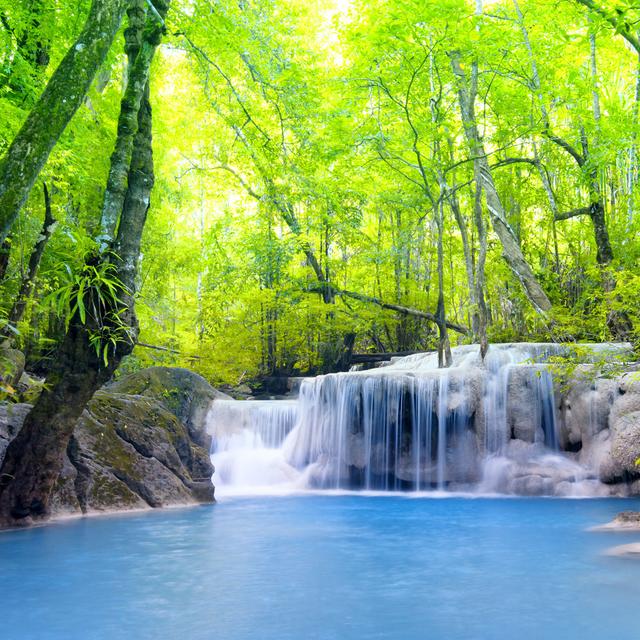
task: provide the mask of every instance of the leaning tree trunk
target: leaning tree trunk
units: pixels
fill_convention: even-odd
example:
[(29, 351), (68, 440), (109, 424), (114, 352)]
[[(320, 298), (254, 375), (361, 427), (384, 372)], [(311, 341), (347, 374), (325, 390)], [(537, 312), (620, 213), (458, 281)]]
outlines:
[(551, 309), (551, 302), (537, 280), (531, 268), (524, 257), (517, 239), (507, 220), (504, 208), (494, 182), (492, 172), (475, 119), (475, 87), (469, 87), (465, 73), (461, 66), (458, 52), (450, 52), (451, 68), (457, 80), (459, 102), (465, 136), (476, 168), (476, 177), (480, 179), (481, 185), (484, 191), (492, 225), (502, 245), (504, 258), (511, 270), (521, 282), (529, 300), (537, 311), (543, 313)]
[(63, 456), (77, 420), (95, 391), (111, 377), (117, 363), (113, 358), (107, 366), (90, 343), (90, 331), (97, 328), (81, 323), (77, 315), (72, 321), (47, 377), (47, 386), (28, 415), (21, 430), (8, 446), (0, 472), (0, 526), (15, 526), (32, 524), (34, 520), (46, 517), (50, 495), (63, 465)]
[(4, 241), (27, 198), (39, 173), (60, 136), (84, 99), (96, 73), (110, 48), (123, 16), (127, 2), (123, 0), (93, 0), (83, 29), (48, 82), (47, 86), (13, 141), (0, 165), (0, 244)]
[(15, 328), (22, 319), (33, 290), (41, 260), (46, 246), (56, 226), (56, 221), (52, 215), (50, 197), (46, 184), (43, 185), (45, 208), (45, 216), (42, 228), (30, 256), (27, 270), (23, 278), (16, 298), (7, 318), (7, 326), (0, 335), (8, 338), (11, 326)]
[(476, 188), (474, 202), (474, 215), (475, 223), (478, 234), (479, 249), (475, 282), (476, 290), (476, 297), (478, 308), (478, 337), (480, 344), (480, 350), (483, 361), (489, 347), (487, 332), (488, 316), (484, 292), (485, 292), (485, 267), (487, 252), (487, 235), (483, 217), (482, 204), (482, 188), (479, 180), (476, 180)]
[[(9, 526), (27, 525), (48, 515), (48, 502), (63, 463), (64, 454), (78, 418), (95, 391), (109, 379), (124, 356), (131, 352), (137, 338), (137, 323), (133, 305), (137, 263), (139, 256), (141, 238), (154, 179), (151, 142), (151, 110), (148, 99), (148, 85), (146, 80), (137, 120), (136, 149), (128, 174), (128, 189), (125, 195), (117, 236), (113, 248), (118, 254), (116, 266), (118, 276), (128, 290), (121, 307), (110, 310), (129, 328), (129, 339), (120, 339), (106, 361), (92, 343), (92, 334), (113, 323), (114, 315), (102, 314), (102, 326), (93, 320), (82, 323), (77, 312), (73, 317), (63, 343), (47, 381), (47, 386), (26, 419), (23, 428), (8, 447), (0, 473), (0, 525)], [(159, 41), (157, 31), (149, 28), (148, 24), (144, 35)], [(142, 69), (143, 77), (148, 79), (148, 69)], [(121, 326), (113, 324), (113, 330), (120, 330)], [(105, 260), (105, 253), (95, 260)]]

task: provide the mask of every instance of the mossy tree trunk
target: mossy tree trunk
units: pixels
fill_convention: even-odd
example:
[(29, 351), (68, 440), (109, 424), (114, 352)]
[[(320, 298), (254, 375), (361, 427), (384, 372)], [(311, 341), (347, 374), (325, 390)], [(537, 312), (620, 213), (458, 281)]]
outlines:
[(20, 210), (27, 199), (37, 177), (62, 133), (84, 99), (94, 77), (109, 50), (122, 19), (127, 4), (126, 0), (93, 0), (82, 31), (53, 74), (44, 91), (29, 114), (24, 124), (14, 139), (0, 165), (0, 244), (5, 240)]
[[(137, 322), (134, 309), (134, 294), (141, 237), (145, 222), (154, 180), (151, 133), (152, 117), (149, 101), (148, 72), (152, 57), (147, 55), (147, 68), (138, 67), (145, 82), (138, 112), (134, 144), (135, 151), (127, 173), (127, 189), (124, 195), (116, 239), (112, 246), (115, 257), (107, 258), (108, 254), (101, 254), (96, 260), (113, 259), (118, 276), (128, 290), (121, 307), (115, 310), (130, 332), (130, 339), (119, 341), (106, 363), (92, 343), (92, 333), (101, 328), (91, 321), (82, 324), (77, 313), (73, 318), (47, 381), (46, 388), (27, 417), (20, 433), (9, 445), (0, 473), (0, 526), (15, 526), (26, 525), (48, 516), (48, 502), (62, 467), (64, 454), (74, 430), (75, 423), (96, 390), (109, 379), (124, 356), (131, 352), (137, 338)], [(145, 29), (145, 37), (159, 43), (157, 23), (155, 29)], [(147, 16), (147, 28), (152, 19)]]

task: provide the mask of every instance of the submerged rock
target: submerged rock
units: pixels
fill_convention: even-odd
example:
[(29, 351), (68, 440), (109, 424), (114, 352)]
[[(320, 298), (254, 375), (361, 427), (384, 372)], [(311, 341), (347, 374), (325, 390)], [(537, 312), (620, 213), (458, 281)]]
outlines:
[(631, 557), (640, 558), (640, 543), (631, 543), (629, 544), (621, 545), (613, 547), (605, 551), (605, 555), (611, 556), (622, 557)]
[[(131, 374), (96, 393), (79, 419), (67, 450), (62, 471), (51, 499), (51, 512), (57, 514), (81, 513), (214, 502), (214, 488), (211, 480), (213, 469), (209, 455), (210, 439), (205, 428), (206, 413), (212, 401), (224, 396), (211, 387), (203, 378), (185, 369), (155, 367)], [(9, 442), (19, 431), (31, 404), (0, 406), (0, 461)]]

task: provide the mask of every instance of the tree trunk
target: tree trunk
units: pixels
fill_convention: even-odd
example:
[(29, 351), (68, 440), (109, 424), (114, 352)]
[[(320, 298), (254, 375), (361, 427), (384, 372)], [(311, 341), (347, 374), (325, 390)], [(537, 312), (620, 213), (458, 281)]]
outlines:
[(475, 97), (475, 88), (469, 86), (457, 52), (451, 52), (450, 57), (452, 69), (458, 84), (458, 95), (465, 136), (476, 167), (476, 175), (484, 189), (492, 226), (502, 245), (504, 258), (511, 270), (521, 282), (529, 300), (537, 311), (543, 313), (551, 309), (551, 302), (543, 290), (525, 259), (514, 233), (507, 221), (505, 211), (494, 183), (492, 173), (476, 123), (474, 107)]
[(126, 0), (93, 0), (83, 30), (54, 73), (41, 96), (13, 141), (0, 165), (0, 244), (5, 240), (37, 177), (55, 144), (82, 102), (98, 69), (102, 63), (119, 27), (126, 5)]
[(10, 254), (11, 243), (9, 238), (5, 238), (5, 239), (0, 245), (0, 283), (4, 280), (7, 270), (9, 262)]
[[(115, 147), (111, 157), (109, 174), (102, 207), (100, 240), (105, 248), (112, 243), (116, 233), (116, 227), (127, 193), (127, 182), (135, 138), (138, 127), (138, 114), (146, 89), (149, 76), (151, 60), (159, 43), (160, 30), (156, 28), (157, 34), (152, 37), (142, 37), (142, 28), (145, 21), (146, 5), (144, 0), (133, 0), (127, 10), (129, 26), (125, 32), (125, 48), (129, 61), (126, 88), (121, 103)], [(162, 20), (166, 14), (168, 6), (154, 0)], [(149, 16), (147, 20), (155, 20), (155, 17)]]
[[(116, 240), (113, 247), (119, 258), (116, 264), (118, 276), (128, 290), (120, 307), (109, 310), (102, 317), (102, 327), (92, 319), (81, 323), (78, 312), (74, 315), (43, 392), (27, 417), (21, 431), (8, 447), (0, 472), (0, 525), (8, 526), (25, 525), (46, 517), (49, 499), (63, 463), (64, 454), (78, 418), (95, 391), (109, 379), (124, 356), (131, 352), (137, 336), (137, 323), (134, 310), (134, 295), (141, 236), (144, 226), (154, 179), (151, 139), (151, 110), (148, 100), (148, 84), (145, 85), (137, 120), (136, 150), (128, 172), (128, 188), (124, 198)], [(119, 339), (106, 362), (92, 343), (92, 336), (104, 327), (119, 330), (123, 325), (113, 323), (116, 316), (130, 329), (129, 339)], [(144, 36), (158, 43), (158, 30), (150, 29), (148, 17)], [(143, 78), (148, 78), (148, 69), (137, 66)], [(95, 260), (105, 260), (104, 253)], [(147, 67), (152, 59), (147, 57)]]
[(444, 295), (444, 267), (443, 244), (444, 210), (444, 205), (441, 198), (440, 203), (436, 211), (437, 241), (437, 261), (438, 283), (438, 300), (436, 314), (436, 320), (439, 332), (438, 351), (438, 364), (440, 368), (446, 367), (450, 367), (452, 363), (452, 357), (450, 343), (447, 330)]
[[(27, 306), (28, 301), (31, 296), (42, 257), (46, 246), (56, 226), (56, 220), (53, 218), (49, 194), (46, 184), (43, 185), (45, 208), (45, 216), (42, 229), (32, 251), (30, 256), (27, 270), (23, 277), (16, 299), (8, 316), (7, 323), (9, 327), (15, 327), (21, 321)], [(10, 329), (6, 328), (0, 333), (5, 337), (9, 336)]]
[(16, 526), (32, 524), (34, 520), (46, 517), (50, 496), (63, 464), (63, 456), (77, 420), (95, 391), (111, 377), (117, 363), (113, 358), (106, 367), (89, 341), (89, 333), (93, 328), (82, 324), (77, 316), (72, 321), (47, 377), (47, 386), (28, 415), (20, 432), (9, 444), (0, 472), (0, 526)]
[(472, 310), (471, 315), (471, 324), (473, 335), (478, 335), (479, 321), (477, 307), (477, 296), (475, 280), (474, 263), (472, 248), (467, 227), (467, 223), (460, 207), (460, 204), (455, 192), (451, 192), (448, 197), (448, 201), (460, 232), (461, 236), (469, 294), (469, 303)]
[(487, 237), (482, 208), (482, 188), (480, 182), (476, 179), (476, 189), (474, 203), (474, 215), (475, 223), (478, 233), (479, 249), (475, 282), (476, 286), (476, 297), (478, 308), (478, 337), (480, 344), (481, 356), (483, 360), (489, 348), (487, 333), (488, 315), (484, 293), (485, 281), (485, 267), (487, 251)]

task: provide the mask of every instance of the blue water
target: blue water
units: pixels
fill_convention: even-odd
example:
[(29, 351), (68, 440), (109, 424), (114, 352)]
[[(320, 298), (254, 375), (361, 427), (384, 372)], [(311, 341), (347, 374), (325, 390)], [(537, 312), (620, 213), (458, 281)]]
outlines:
[(449, 499), (312, 495), (308, 496), (231, 500), (209, 507), (80, 520), (28, 531), (0, 534), (0, 636), (1, 640), (58, 639), (312, 640), (319, 639), (470, 640), (639, 639), (640, 562), (601, 555), (608, 546), (639, 540), (640, 535), (585, 532), (586, 527), (606, 522), (622, 509), (640, 508), (639, 500)]

